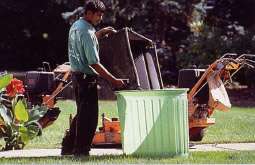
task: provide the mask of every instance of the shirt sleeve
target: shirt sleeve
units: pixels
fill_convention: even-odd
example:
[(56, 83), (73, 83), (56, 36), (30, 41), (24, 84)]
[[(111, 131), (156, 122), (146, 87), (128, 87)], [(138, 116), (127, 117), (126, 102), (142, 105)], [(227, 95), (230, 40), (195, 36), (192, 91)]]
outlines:
[(82, 46), (84, 50), (85, 55), (88, 62), (88, 65), (99, 63), (99, 57), (98, 42), (96, 37), (95, 34), (92, 34), (88, 32), (83, 32), (81, 36), (81, 40)]

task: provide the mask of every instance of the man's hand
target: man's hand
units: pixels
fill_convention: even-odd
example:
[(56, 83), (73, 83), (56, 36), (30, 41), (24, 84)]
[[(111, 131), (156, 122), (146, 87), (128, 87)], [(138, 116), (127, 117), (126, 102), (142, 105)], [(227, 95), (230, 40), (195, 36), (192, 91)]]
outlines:
[(115, 86), (113, 87), (120, 88), (124, 87), (125, 84), (122, 79), (116, 79), (111, 83)]
[(94, 64), (90, 65), (95, 72), (105, 79), (109, 81), (115, 88), (120, 88), (124, 87), (125, 83), (124, 84), (123, 79), (119, 79), (113, 76), (102, 64), (98, 63), (96, 64)]
[(103, 34), (104, 35), (111, 34), (112, 33), (116, 33), (117, 31), (112, 27), (107, 27), (103, 28), (100, 30)]
[(96, 35), (98, 39), (110, 34), (118, 32), (112, 27), (106, 27), (104, 28), (103, 28), (96, 32)]

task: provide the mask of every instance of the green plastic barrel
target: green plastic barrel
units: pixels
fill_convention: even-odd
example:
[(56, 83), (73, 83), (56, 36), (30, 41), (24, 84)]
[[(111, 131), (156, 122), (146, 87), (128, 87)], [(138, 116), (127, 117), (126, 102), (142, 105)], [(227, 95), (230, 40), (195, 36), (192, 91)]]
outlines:
[(140, 91), (134, 90), (117, 92), (117, 101), (119, 117), (120, 118), (122, 142), (123, 152), (128, 155), (163, 156), (173, 156), (177, 155), (184, 156), (188, 155), (189, 140), (188, 131), (188, 112), (187, 89), (168, 89), (160, 90)]

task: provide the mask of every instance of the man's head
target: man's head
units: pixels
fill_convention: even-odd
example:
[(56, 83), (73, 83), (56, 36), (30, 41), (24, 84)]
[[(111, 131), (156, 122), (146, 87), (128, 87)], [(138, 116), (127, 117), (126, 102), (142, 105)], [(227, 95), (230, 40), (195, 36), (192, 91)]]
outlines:
[(105, 10), (105, 6), (102, 1), (98, 0), (88, 0), (85, 5), (84, 10), (85, 8), (84, 15), (85, 19), (92, 24), (95, 25), (99, 24), (101, 21)]

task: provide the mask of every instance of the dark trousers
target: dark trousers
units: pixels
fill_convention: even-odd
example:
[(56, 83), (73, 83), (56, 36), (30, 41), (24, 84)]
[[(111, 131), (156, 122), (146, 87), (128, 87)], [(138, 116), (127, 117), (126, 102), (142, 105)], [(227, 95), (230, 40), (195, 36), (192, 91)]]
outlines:
[(83, 73), (73, 72), (72, 74), (72, 78), (73, 88), (75, 93), (77, 109), (77, 113), (73, 120), (72, 121), (70, 128), (70, 139), (73, 143), (73, 146), (74, 152), (80, 153), (87, 152), (90, 150), (91, 144), (97, 127), (98, 121), (98, 105), (97, 82), (97, 78), (96, 76), (86, 75), (86, 78)]

